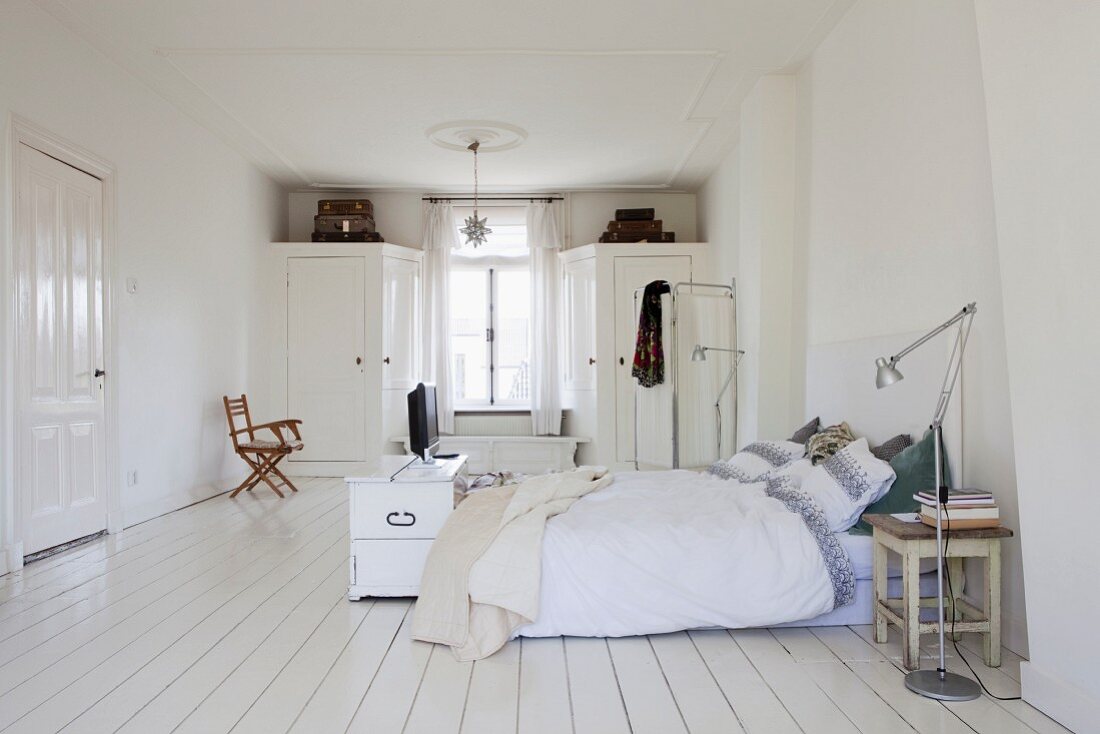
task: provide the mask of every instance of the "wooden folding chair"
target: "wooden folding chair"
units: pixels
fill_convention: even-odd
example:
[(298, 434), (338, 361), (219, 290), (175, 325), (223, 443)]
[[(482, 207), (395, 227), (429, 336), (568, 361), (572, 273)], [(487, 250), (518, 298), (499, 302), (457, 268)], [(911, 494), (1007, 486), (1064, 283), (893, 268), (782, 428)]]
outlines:
[[(252, 424), (246, 396), (234, 399), (223, 396), (223, 401), (229, 426), (229, 432), (236, 454), (252, 468), (252, 473), (230, 494), (230, 498), (236, 497), (242, 490), (250, 491), (262, 481), (268, 485), (280, 498), (285, 497), (279, 487), (288, 488), (294, 492), (298, 491), (289, 478), (278, 469), (277, 465), (285, 458), (304, 447), (299, 431), (300, 420), (290, 419), (256, 425)], [(256, 431), (270, 430), (276, 439), (257, 439)], [(243, 417), (244, 425), (239, 428), (237, 419)], [(247, 434), (247, 440), (242, 441), (242, 434)]]

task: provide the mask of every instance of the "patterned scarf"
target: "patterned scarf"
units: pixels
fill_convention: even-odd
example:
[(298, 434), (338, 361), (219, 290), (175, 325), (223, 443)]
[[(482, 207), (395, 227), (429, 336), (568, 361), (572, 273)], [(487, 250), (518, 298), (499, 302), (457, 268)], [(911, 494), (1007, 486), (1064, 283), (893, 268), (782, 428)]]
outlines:
[(640, 312), (632, 370), (632, 374), (643, 387), (652, 387), (664, 383), (664, 358), (662, 342), (662, 315), (661, 294), (672, 292), (669, 283), (663, 280), (657, 280), (648, 284), (645, 288)]

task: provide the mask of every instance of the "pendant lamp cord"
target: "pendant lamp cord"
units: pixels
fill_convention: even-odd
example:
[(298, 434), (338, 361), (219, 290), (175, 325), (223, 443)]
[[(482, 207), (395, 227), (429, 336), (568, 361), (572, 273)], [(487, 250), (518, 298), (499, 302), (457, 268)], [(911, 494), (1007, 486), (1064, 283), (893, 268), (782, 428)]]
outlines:
[[(955, 626), (958, 616), (954, 603), (952, 603), (951, 616), (951, 641), (958, 657), (963, 661), (988, 697), (1001, 701), (1009, 701), (1022, 700), (1022, 696), (1016, 696), (1004, 697), (993, 694), (981, 679), (971, 664), (963, 654), (956, 639)], [(944, 537), (943, 557), (945, 561), (944, 566), (945, 576), (947, 581), (949, 597), (954, 601), (955, 597), (950, 571), (950, 565), (946, 563), (950, 535), (945, 532)], [(950, 519), (946, 503), (942, 503), (942, 511), (949, 526)], [(943, 452), (943, 447), (941, 442), (941, 456), (947, 456)], [(942, 433), (940, 438), (942, 442)]]
[(468, 148), (473, 151), (474, 163), (474, 197), (473, 216), (476, 221), (478, 217), (478, 190), (479, 186), (478, 179), (478, 151), (480, 144), (476, 139)]

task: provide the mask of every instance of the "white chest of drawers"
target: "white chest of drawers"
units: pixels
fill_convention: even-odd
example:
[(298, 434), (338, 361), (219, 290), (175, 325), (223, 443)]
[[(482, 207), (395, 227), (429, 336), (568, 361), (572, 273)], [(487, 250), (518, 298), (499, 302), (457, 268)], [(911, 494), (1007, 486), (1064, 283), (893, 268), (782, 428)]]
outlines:
[(369, 596), (416, 596), (427, 555), (431, 545), (453, 508), (454, 486), (457, 477), (466, 478), (467, 456), (425, 464), (411, 456), (382, 456), (372, 473), (362, 476), (345, 478), (350, 497), (349, 513), (351, 545), (349, 599), (356, 600)]

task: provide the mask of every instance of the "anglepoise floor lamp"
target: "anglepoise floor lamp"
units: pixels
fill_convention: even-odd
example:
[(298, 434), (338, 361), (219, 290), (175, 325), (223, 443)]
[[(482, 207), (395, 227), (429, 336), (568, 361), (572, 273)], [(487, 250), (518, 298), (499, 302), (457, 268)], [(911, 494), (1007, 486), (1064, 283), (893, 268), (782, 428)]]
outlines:
[(976, 310), (976, 303), (972, 302), (951, 318), (887, 360), (881, 357), (876, 360), (876, 387), (882, 389), (904, 378), (896, 368), (897, 363), (906, 355), (956, 324), (959, 326), (931, 426), (934, 433), (935, 484), (938, 501), (936, 507), (937, 571), (937, 600), (939, 647), (939, 664), (937, 670), (918, 670), (908, 673), (905, 678), (906, 687), (922, 696), (947, 701), (963, 701), (978, 698), (982, 692), (978, 683), (963, 675), (947, 672), (945, 661), (945, 627), (943, 565), (943, 536), (942, 521), (943, 505), (947, 502), (948, 492), (943, 480), (942, 424), (961, 369), (963, 355)]
[[(720, 461), (722, 457), (722, 421), (720, 403), (722, 397), (729, 387), (737, 372), (738, 365), (745, 352), (741, 350), (703, 346), (697, 343), (692, 350), (691, 362), (702, 362), (707, 360), (706, 351), (713, 351), (733, 353), (733, 361), (729, 372), (718, 394), (714, 405), (717, 415), (717, 456)], [(736, 443), (736, 392), (735, 395), (734, 424), (734, 443)]]

